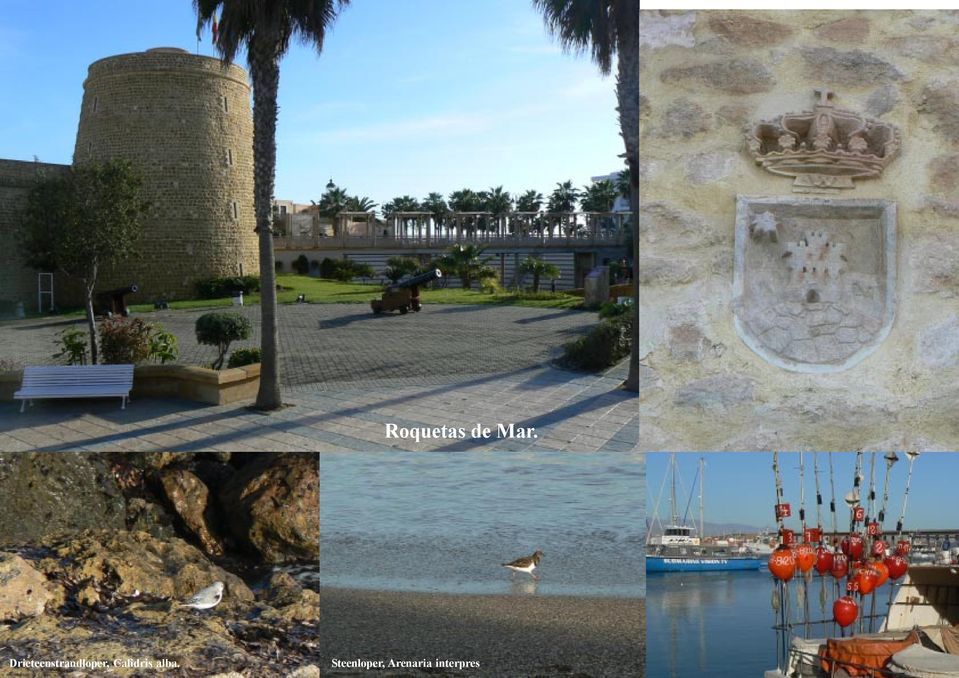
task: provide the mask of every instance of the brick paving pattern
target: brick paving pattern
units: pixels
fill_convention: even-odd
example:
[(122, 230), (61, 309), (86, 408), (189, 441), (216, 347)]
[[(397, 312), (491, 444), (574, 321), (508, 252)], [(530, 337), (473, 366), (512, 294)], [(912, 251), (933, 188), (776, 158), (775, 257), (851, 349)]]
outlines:
[[(295, 305), (281, 307), (281, 342), (284, 354), (285, 399), (290, 406), (272, 414), (253, 412), (242, 404), (208, 406), (179, 400), (139, 399), (122, 412), (115, 401), (41, 401), (20, 416), (18, 404), (0, 402), (0, 451), (55, 450), (193, 451), (382, 450), (445, 451), (490, 450), (632, 451), (638, 448), (638, 398), (618, 388), (626, 373), (626, 361), (599, 377), (551, 367), (547, 362), (558, 353), (563, 342), (579, 335), (595, 322), (595, 314), (519, 307), (427, 306), (417, 315), (374, 317), (364, 305)], [(64, 325), (34, 319), (0, 326), (0, 355), (28, 365), (50, 361), (52, 338)], [(151, 316), (180, 337), (183, 362), (209, 363), (214, 352), (191, 341), (193, 323), (202, 311), (157, 313)], [(468, 437), (388, 438), (387, 423), (409, 431), (442, 427), (465, 429)], [(536, 438), (498, 438), (497, 424), (535, 429)], [(476, 424), (492, 429), (492, 437), (474, 439), (469, 435)], [(257, 324), (259, 308), (240, 309)]]

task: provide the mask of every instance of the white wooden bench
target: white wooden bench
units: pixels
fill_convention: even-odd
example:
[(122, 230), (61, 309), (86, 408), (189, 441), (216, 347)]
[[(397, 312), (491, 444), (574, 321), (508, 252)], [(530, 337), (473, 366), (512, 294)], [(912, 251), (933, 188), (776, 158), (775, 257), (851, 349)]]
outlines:
[(107, 365), (47, 366), (25, 367), (21, 389), (14, 393), (14, 398), (22, 400), (21, 413), (23, 412), (27, 402), (37, 399), (66, 398), (121, 397), (121, 409), (124, 409), (133, 384), (134, 365), (130, 364)]

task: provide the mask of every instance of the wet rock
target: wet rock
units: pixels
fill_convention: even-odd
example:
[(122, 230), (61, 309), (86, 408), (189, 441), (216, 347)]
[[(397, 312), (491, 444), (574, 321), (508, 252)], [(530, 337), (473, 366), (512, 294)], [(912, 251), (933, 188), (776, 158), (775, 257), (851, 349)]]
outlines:
[(224, 555), (224, 547), (221, 539), (214, 534), (209, 525), (207, 515), (210, 511), (208, 488), (198, 477), (185, 468), (165, 469), (161, 475), (161, 482), (167, 497), (178, 514), (192, 533), (197, 537), (207, 554), (217, 557)]
[(96, 454), (66, 453), (17, 453), (13, 454), (0, 454), (0, 543), (16, 544), (29, 542), (49, 534), (62, 533), (94, 527), (124, 527), (125, 509), (123, 497), (106, 460)]
[(937, 80), (929, 83), (923, 88), (916, 103), (919, 113), (932, 117), (935, 123), (934, 130), (954, 143), (959, 142), (959, 81), (953, 80)]
[(689, 156), (685, 162), (685, 176), (688, 181), (694, 184), (704, 184), (718, 181), (728, 176), (733, 170), (737, 156), (730, 153), (713, 152), (711, 153), (701, 153)]
[(132, 531), (144, 531), (155, 537), (162, 538), (168, 538), (176, 536), (171, 517), (160, 505), (135, 496), (127, 502), (126, 511), (126, 526)]
[(685, 384), (677, 390), (674, 399), (674, 404), (681, 407), (690, 407), (710, 409), (723, 409), (753, 401), (754, 381), (747, 378), (718, 375), (711, 377), (703, 378)]
[(319, 552), (319, 491), (318, 472), (315, 455), (306, 454), (286, 454), (281, 456), (265, 455), (241, 469), (221, 491), (220, 499), (224, 506), (232, 507), (226, 518), (234, 535), (257, 550), (269, 562), (284, 562), (294, 560), (317, 560)]
[(721, 91), (734, 94), (752, 94), (771, 90), (775, 84), (775, 79), (767, 67), (759, 61), (744, 59), (728, 59), (693, 66), (668, 68), (661, 73), (661, 81), (668, 83), (680, 83), (692, 87), (703, 85)]
[(873, 82), (894, 79), (899, 80), (904, 76), (895, 66), (873, 54), (861, 50), (843, 51), (825, 47), (803, 47), (800, 51), (807, 65), (817, 71), (817, 77), (822, 81), (854, 86), (860, 86)]
[(826, 24), (818, 28), (815, 32), (817, 36), (826, 40), (844, 45), (855, 45), (862, 44), (868, 38), (870, 31), (870, 21), (865, 16), (855, 15)]
[(691, 47), (695, 45), (693, 31), (696, 21), (696, 12), (668, 13), (657, 11), (640, 11), (640, 48), (656, 49), (673, 45), (683, 47)]
[(29, 563), (18, 555), (8, 554), (0, 554), (0, 622), (18, 622), (25, 618), (43, 614), (46, 603), (52, 598), (46, 587), (46, 578)]
[(275, 573), (271, 579), (268, 590), (266, 601), (272, 609), (262, 615), (263, 619), (280, 619), (290, 622), (301, 622), (318, 623), (320, 611), (319, 604), (319, 594), (315, 591), (302, 587), (288, 573)]
[(709, 14), (709, 28), (727, 40), (741, 46), (750, 47), (765, 47), (779, 44), (791, 36), (794, 32), (794, 28), (781, 23), (755, 18), (744, 12), (717, 13)]
[(658, 130), (658, 136), (665, 138), (682, 138), (687, 139), (701, 133), (706, 132), (711, 128), (710, 115), (699, 105), (687, 99), (679, 99), (672, 102), (664, 113), (662, 124)]
[(865, 112), (869, 115), (876, 117), (880, 117), (893, 109), (899, 100), (898, 88), (891, 84), (887, 84), (873, 92), (867, 100), (865, 106)]
[(246, 605), (254, 600), (253, 593), (239, 577), (211, 563), (197, 548), (178, 538), (160, 540), (144, 532), (130, 532), (123, 530), (88, 530), (72, 536), (46, 539), (40, 545), (51, 551), (51, 557), (42, 558), (38, 566), (47, 576), (75, 585), (83, 597), (81, 604), (93, 607), (100, 605), (109, 607), (119, 599), (134, 598), (144, 594), (157, 598), (184, 599), (215, 581), (224, 581), (227, 590), (222, 605), (229, 607)]
[(321, 674), (319, 668), (314, 665), (310, 665), (301, 667), (286, 677), (288, 678), (319, 678)]

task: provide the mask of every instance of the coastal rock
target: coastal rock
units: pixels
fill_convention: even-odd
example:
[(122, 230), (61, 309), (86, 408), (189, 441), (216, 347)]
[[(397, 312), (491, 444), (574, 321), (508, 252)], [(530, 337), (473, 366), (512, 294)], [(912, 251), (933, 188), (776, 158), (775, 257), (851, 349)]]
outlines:
[(302, 587), (288, 573), (280, 572), (272, 576), (267, 593), (266, 601), (272, 609), (262, 615), (264, 619), (280, 619), (289, 622), (301, 622), (318, 623), (320, 618), (319, 594), (315, 591)]
[(49, 534), (70, 532), (93, 527), (124, 527), (125, 517), (124, 500), (110, 466), (106, 460), (98, 455), (77, 453), (17, 453), (13, 454), (0, 454), (0, 543), (18, 544), (32, 541)]
[(46, 578), (25, 560), (18, 555), (0, 554), (0, 622), (17, 622), (25, 618), (43, 614), (46, 604), (53, 596), (45, 588)]
[(128, 500), (126, 510), (126, 525), (132, 531), (143, 531), (159, 538), (167, 538), (176, 536), (171, 517), (159, 504), (147, 501), (139, 497), (135, 497)]
[(167, 497), (177, 513), (181, 517), (188, 528), (198, 539), (208, 555), (219, 557), (224, 554), (224, 547), (221, 539), (214, 534), (209, 525), (207, 514), (210, 510), (208, 488), (198, 477), (185, 468), (165, 469), (161, 476), (161, 482)]
[(42, 540), (41, 546), (49, 550), (50, 556), (42, 559), (38, 565), (45, 574), (60, 581), (76, 582), (83, 599), (78, 602), (91, 607), (102, 605), (109, 607), (116, 598), (135, 598), (144, 594), (159, 598), (184, 599), (214, 581), (224, 581), (227, 591), (222, 604), (228, 607), (247, 605), (255, 599), (253, 593), (239, 577), (211, 563), (197, 548), (178, 538), (160, 540), (144, 532), (130, 532), (123, 530), (89, 530), (70, 536)]
[(319, 484), (317, 463), (314, 454), (286, 454), (281, 456), (264, 455), (241, 469), (222, 490), (220, 499), (224, 506), (231, 506), (227, 519), (234, 535), (257, 550), (269, 562), (284, 562), (292, 560), (317, 560), (319, 553)]
[(775, 79), (767, 67), (759, 61), (746, 59), (728, 59), (698, 65), (668, 68), (661, 73), (660, 78), (664, 83), (678, 83), (694, 87), (702, 85), (731, 94), (752, 94), (771, 90), (775, 83)]

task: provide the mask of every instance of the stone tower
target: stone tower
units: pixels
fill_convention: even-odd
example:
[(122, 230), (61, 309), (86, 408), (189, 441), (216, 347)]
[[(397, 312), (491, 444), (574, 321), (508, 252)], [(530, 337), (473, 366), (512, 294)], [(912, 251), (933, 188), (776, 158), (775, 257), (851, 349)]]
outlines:
[(98, 289), (138, 282), (141, 291), (134, 300), (176, 299), (194, 295), (194, 282), (204, 278), (258, 273), (258, 252), (255, 232), (253, 134), (249, 87), (246, 71), (237, 65), (223, 66), (218, 59), (194, 55), (177, 48), (159, 48), (105, 58), (91, 64), (86, 78), (73, 164), (117, 158), (128, 159), (144, 178), (143, 196), (152, 203), (153, 212), (145, 222), (139, 246), (141, 258), (129, 262), (103, 279)]

